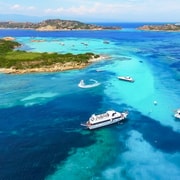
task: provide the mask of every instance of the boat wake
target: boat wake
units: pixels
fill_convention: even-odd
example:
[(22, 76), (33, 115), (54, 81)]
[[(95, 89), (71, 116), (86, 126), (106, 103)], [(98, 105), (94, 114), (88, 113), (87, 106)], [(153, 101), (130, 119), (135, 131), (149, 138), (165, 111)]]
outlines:
[(95, 82), (90, 84), (86, 84), (85, 85), (84, 80), (81, 80), (79, 84), (77, 85), (81, 88), (92, 88), (100, 85), (101, 84), (97, 81), (93, 79), (88, 80), (93, 82)]

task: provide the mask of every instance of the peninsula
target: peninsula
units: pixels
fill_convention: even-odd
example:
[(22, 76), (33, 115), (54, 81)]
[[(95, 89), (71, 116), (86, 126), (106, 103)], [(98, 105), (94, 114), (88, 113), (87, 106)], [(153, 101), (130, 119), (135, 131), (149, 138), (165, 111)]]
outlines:
[(99, 60), (104, 57), (91, 53), (79, 54), (75, 55), (70, 53), (65, 54), (51, 53), (45, 53), (27, 52), (25, 51), (13, 50), (17, 47), (21, 46), (21, 44), (15, 41), (12, 41), (11, 38), (3, 38), (5, 39), (0, 39), (0, 72), (7, 73), (11, 73), (20, 74), (24, 73), (41, 72), (48, 72), (63, 71), (73, 69), (78, 69), (83, 68), (95, 61)]
[(4, 22), (0, 22), (0, 28), (4, 28), (7, 29), (7, 28), (14, 29), (32, 29), (40, 31), (52, 31), (69, 30), (118, 30), (122, 28), (120, 27), (108, 26), (102, 26), (90, 24), (83, 23), (78, 21), (68, 20), (54, 19), (50, 19), (38, 23), (26, 22), (16, 22), (12, 21)]
[(166, 24), (162, 25), (145, 25), (138, 28), (137, 27), (138, 30), (153, 31), (180, 31), (180, 24)]

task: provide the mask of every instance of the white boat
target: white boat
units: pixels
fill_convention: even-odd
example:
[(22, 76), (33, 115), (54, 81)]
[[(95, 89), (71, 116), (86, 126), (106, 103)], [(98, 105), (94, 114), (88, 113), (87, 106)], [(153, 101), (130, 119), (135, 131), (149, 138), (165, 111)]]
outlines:
[(174, 117), (178, 119), (180, 119), (180, 109), (177, 109), (175, 112)]
[(121, 80), (125, 81), (134, 82), (134, 79), (132, 77), (126, 76), (118, 76), (118, 79)]
[(104, 40), (103, 43), (105, 44), (109, 44), (109, 41)]
[(100, 85), (101, 84), (97, 81), (93, 79), (90, 79), (90, 81), (94, 82), (90, 84), (86, 84), (85, 85), (84, 80), (81, 80), (78, 85), (80, 88), (90, 88), (95, 87)]
[(78, 85), (80, 87), (86, 86), (85, 85), (84, 80), (81, 80)]
[(81, 125), (86, 127), (91, 130), (92, 129), (94, 129), (102, 127), (116, 123), (121, 121), (127, 118), (128, 114), (128, 112), (122, 112), (122, 113), (112, 110), (110, 110), (105, 113), (97, 115), (93, 114), (91, 116), (88, 121), (84, 124), (81, 124)]
[(105, 70), (102, 69), (96, 69), (96, 72), (101, 72)]

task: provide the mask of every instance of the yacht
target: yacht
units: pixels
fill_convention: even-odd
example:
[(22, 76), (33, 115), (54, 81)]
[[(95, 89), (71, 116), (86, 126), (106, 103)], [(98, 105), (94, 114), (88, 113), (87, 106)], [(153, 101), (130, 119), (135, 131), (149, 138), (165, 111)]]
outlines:
[(118, 79), (121, 80), (125, 81), (134, 82), (134, 79), (132, 77), (126, 76), (119, 76)]
[(176, 110), (174, 116), (175, 118), (180, 119), (180, 108)]
[(128, 114), (128, 112), (118, 112), (113, 110), (109, 110), (102, 114), (97, 114), (99, 115), (92, 114), (88, 121), (86, 123), (82, 124), (81, 125), (86, 127), (91, 130), (92, 129), (94, 129), (109, 125), (119, 122), (127, 118)]

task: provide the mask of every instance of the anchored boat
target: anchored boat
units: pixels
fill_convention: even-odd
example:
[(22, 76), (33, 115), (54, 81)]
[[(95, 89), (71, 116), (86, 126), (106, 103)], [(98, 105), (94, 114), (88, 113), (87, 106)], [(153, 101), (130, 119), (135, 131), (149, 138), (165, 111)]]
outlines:
[(121, 80), (125, 81), (134, 82), (134, 79), (132, 77), (126, 76), (119, 76), (118, 79)]
[(180, 109), (177, 109), (175, 112), (174, 117), (178, 119), (180, 119)]
[(87, 127), (89, 129), (94, 129), (109, 125), (119, 122), (127, 118), (128, 114), (128, 112), (119, 112), (112, 110), (110, 110), (105, 113), (96, 115), (94, 114), (92, 114), (88, 121), (84, 124), (80, 124), (83, 126)]

